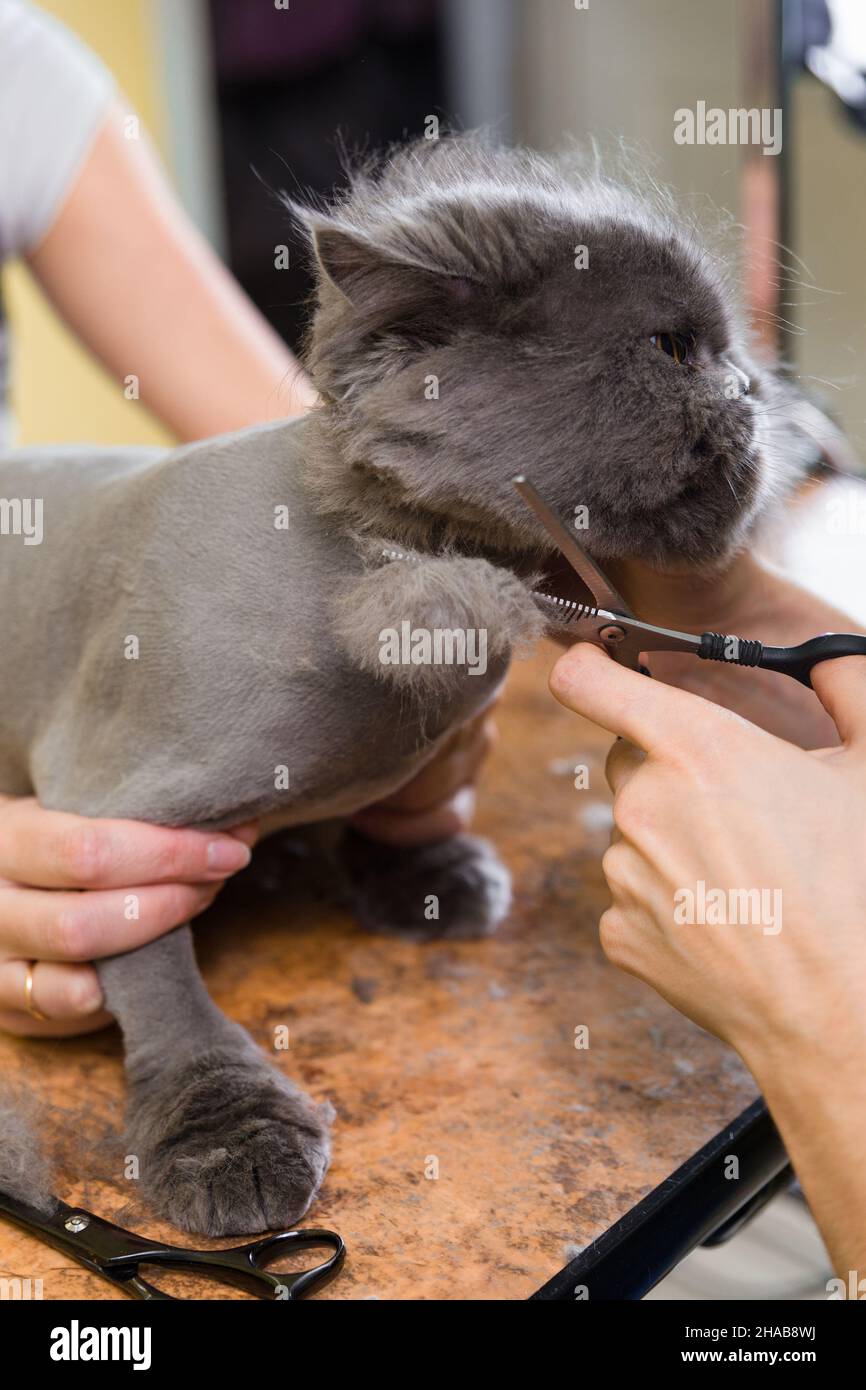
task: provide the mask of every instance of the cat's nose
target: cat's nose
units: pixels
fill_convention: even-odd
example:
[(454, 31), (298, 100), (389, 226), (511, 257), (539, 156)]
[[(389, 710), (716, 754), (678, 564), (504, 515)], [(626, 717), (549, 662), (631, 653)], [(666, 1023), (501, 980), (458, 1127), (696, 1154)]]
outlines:
[(742, 396), (750, 395), (751, 389), (751, 379), (747, 374), (728, 359), (724, 359), (723, 364), (734, 378), (737, 386), (737, 395)]

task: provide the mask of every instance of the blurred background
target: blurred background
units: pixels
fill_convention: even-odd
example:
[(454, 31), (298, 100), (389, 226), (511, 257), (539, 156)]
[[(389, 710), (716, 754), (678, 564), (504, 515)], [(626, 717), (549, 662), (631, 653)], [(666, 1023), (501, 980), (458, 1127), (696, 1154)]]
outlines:
[[(422, 131), (429, 115), (467, 127), (491, 122), (503, 135), (549, 151), (574, 136), (638, 141), (665, 181), (730, 210), (746, 227), (744, 283), (758, 330), (781, 348), (858, 445), (864, 436), (866, 321), (863, 233), (866, 217), (866, 8), (862, 0), (652, 0), (540, 0), (42, 0), (41, 6), (68, 24), (100, 55), (153, 135), (186, 208), (281, 334), (297, 345), (309, 285), (296, 255), (287, 271), (274, 268), (274, 246), (291, 240), (274, 188), (329, 190), (341, 177), (339, 145), (372, 147)], [(136, 442), (166, 437), (143, 410), (126, 410), (117, 389), (70, 338), (21, 269), (13, 265), (4, 270), (4, 287), (14, 328), (13, 401), (22, 441), (81, 439)], [(711, 107), (784, 107), (784, 149), (779, 158), (737, 145), (677, 145), (673, 113), (700, 101)], [(777, 282), (775, 241), (786, 243), (803, 282), (791, 293)]]

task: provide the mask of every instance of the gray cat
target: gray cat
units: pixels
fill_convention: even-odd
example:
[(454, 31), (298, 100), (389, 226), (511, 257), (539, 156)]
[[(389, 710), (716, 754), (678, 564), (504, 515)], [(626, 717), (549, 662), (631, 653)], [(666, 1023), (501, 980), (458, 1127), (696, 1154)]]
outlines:
[[(0, 497), (43, 500), (44, 537), (1, 536), (0, 789), (70, 811), (220, 828), (258, 816), (272, 826), (340, 819), (399, 787), (498, 691), (514, 646), (534, 640), (545, 624), (532, 588), (554, 561), (542, 531), (512, 490), (510, 477), (524, 467), (563, 516), (587, 507), (587, 542), (601, 560), (630, 555), (672, 568), (717, 564), (744, 543), (757, 517), (793, 479), (806, 452), (786, 385), (749, 359), (721, 263), (662, 193), (638, 194), (588, 165), (562, 165), (467, 136), (411, 146), (356, 174), (346, 196), (324, 209), (296, 208), (315, 255), (319, 282), (308, 361), (323, 402), (307, 420), (258, 428), (172, 450), (38, 449), (12, 452), (0, 462)], [(128, 1148), (139, 1156), (142, 1185), (156, 1209), (180, 1228), (219, 1236), (292, 1224), (312, 1201), (328, 1165), (330, 1106), (316, 1106), (266, 1061), (246, 1033), (217, 1010), (197, 973), (188, 926), (140, 949), (97, 964), (108, 1006), (123, 1028), (128, 1086)], [(490, 847), (469, 835), (400, 853), (345, 832), (341, 852), (360, 921), (370, 929), (466, 935), (491, 932), (509, 908), (509, 878)], [(478, 641), (475, 664), (459, 658), (466, 633)], [(423, 645), (446, 632), (438, 663)], [(439, 899), (439, 920), (426, 921), (430, 894)]]

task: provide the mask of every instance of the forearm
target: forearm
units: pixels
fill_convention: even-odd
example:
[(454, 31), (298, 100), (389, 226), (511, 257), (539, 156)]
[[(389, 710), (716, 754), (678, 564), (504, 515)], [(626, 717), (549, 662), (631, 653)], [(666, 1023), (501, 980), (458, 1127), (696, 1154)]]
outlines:
[(145, 139), (125, 139), (116, 107), (109, 115), (72, 190), (49, 233), (29, 257), (29, 265), (53, 303), (80, 338), (119, 380), (134, 374), (139, 380), (141, 399), (181, 439), (204, 437), (305, 410), (315, 396), (297, 360), (241, 289), (179, 207)]
[(855, 1032), (847, 1015), (834, 1026), (829, 1021), (823, 1039), (800, 1045), (796, 1053), (768, 1052), (753, 1061), (746, 1058), (762, 1090), (831, 1257), (835, 1271), (848, 1285), (849, 1273), (854, 1270), (858, 1281), (866, 1276), (866, 1026)]

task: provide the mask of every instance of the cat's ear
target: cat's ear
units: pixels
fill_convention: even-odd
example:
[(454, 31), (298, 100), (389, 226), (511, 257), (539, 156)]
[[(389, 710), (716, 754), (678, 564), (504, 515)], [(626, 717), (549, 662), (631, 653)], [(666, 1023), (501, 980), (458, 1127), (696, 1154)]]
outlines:
[(319, 276), (325, 279), (353, 304), (363, 301), (367, 311), (373, 302), (385, 319), (399, 319), (405, 312), (411, 319), (414, 310), (436, 307), (444, 313), (462, 307), (471, 308), (478, 294), (479, 286), (466, 278), (442, 272), (439, 268), (382, 249), (360, 232), (329, 220), (307, 222)]
[(335, 223), (313, 223), (310, 229), (312, 245), (319, 272), (348, 299), (352, 300), (352, 292), (364, 277), (386, 270), (389, 264), (386, 257), (371, 243), (360, 234), (346, 229)]

